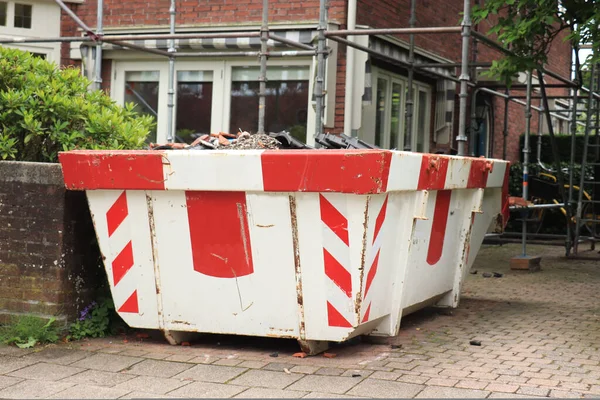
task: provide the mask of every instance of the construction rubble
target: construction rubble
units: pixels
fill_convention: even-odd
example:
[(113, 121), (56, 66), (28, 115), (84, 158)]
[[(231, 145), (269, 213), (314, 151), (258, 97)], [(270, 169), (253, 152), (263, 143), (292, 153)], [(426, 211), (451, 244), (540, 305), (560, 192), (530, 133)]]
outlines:
[[(150, 144), (150, 148), (154, 150), (267, 150), (290, 149), (315, 149), (315, 147), (310, 146), (295, 138), (289, 132), (283, 131), (278, 133), (260, 134), (252, 134), (246, 131), (240, 131), (236, 135), (224, 132), (209, 134), (204, 134), (196, 139), (190, 144), (184, 143)], [(314, 139), (320, 149), (377, 149), (378, 147), (346, 135), (322, 134)]]

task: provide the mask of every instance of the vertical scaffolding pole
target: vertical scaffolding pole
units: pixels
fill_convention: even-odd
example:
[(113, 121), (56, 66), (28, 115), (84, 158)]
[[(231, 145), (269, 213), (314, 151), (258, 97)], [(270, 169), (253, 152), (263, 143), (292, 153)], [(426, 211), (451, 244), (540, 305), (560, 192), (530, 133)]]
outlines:
[[(578, 90), (573, 87), (572, 107), (572, 111), (570, 131), (571, 135), (571, 148), (569, 166), (569, 177), (568, 200), (568, 205), (567, 209), (569, 210), (568, 214), (572, 216), (573, 214), (573, 178), (575, 159), (576, 136), (577, 128), (577, 116), (578, 94)], [(574, 235), (571, 229), (571, 222), (570, 219), (567, 223), (567, 239), (569, 242), (566, 251), (566, 255), (569, 256), (571, 248), (573, 245), (573, 238), (578, 239), (577, 234)], [(580, 78), (579, 77), (575, 77), (576, 81)]]
[[(590, 76), (590, 83), (589, 87), (587, 108), (584, 138), (584, 146), (582, 160), (582, 170), (580, 176), (577, 207), (574, 249), (574, 253), (577, 255), (579, 238), (579, 233), (581, 225), (582, 211), (583, 192), (585, 177), (585, 173), (584, 168), (587, 162), (589, 134), (593, 109), (594, 97), (593, 98), (595, 83), (595, 74), (597, 65), (594, 62), (591, 67)], [(593, 55), (597, 55), (595, 51)]]
[[(409, 37), (409, 58), (408, 81), (408, 86), (405, 111), (405, 132), (404, 145), (403, 149), (406, 151), (411, 151), (412, 147), (413, 110), (414, 110), (413, 82), (414, 78), (414, 55), (415, 39), (414, 34), (411, 33)], [(414, 28), (416, 24), (416, 0), (411, 0), (410, 11), (410, 17), (409, 22), (410, 28)]]
[[(526, 126), (525, 127), (525, 132), (523, 152), (523, 168), (522, 197), (526, 202), (528, 199), (528, 169), (530, 149), (530, 145), (529, 141), (530, 137), (531, 117), (532, 117), (531, 108), (532, 74), (531, 70), (527, 72), (527, 89), (526, 96), (525, 119)], [(527, 238), (527, 219), (528, 213), (526, 209), (522, 215), (522, 255), (524, 258), (527, 254), (526, 242)]]
[(471, 7), (470, 0), (464, 0), (464, 8), (462, 25), (462, 50), (461, 73), (459, 78), (461, 82), (460, 89), (459, 130), (458, 135), (456, 139), (458, 143), (458, 155), (463, 157), (466, 153), (466, 144), (467, 140), (466, 131), (467, 104), (469, 76), (469, 45), (471, 33)]
[(503, 153), (502, 159), (506, 161), (507, 155), (507, 148), (508, 130), (508, 126), (509, 104), (509, 100), (510, 92), (507, 88), (506, 91), (506, 97), (504, 98), (505, 104), (504, 116), (503, 137)]
[(261, 52), (260, 56), (259, 99), (258, 129), (257, 133), (261, 134), (265, 134), (265, 122), (266, 102), (267, 60), (268, 28), (268, 0), (263, 0), (263, 2), (261, 32)]
[[(169, 46), (168, 51), (171, 55), (169, 58), (169, 76), (168, 99), (168, 116), (167, 141), (171, 144), (174, 140), (173, 128), (174, 122), (174, 94), (175, 72), (175, 41), (172, 37), (169, 41)], [(171, 0), (171, 3), (169, 11), (170, 15), (170, 34), (175, 35), (175, 21), (176, 13), (175, 0)]]
[[(100, 90), (102, 83), (102, 75), (101, 77), (102, 69), (102, 42), (98, 42), (96, 45), (95, 64), (95, 73), (94, 86), (96, 90)], [(97, 20), (96, 34), (99, 38), (103, 35), (103, 0), (97, 0)]]
[(325, 31), (327, 28), (327, 0), (320, 0), (320, 13), (318, 29), (318, 39), (317, 62), (317, 72), (315, 88), (316, 112), (316, 136), (318, 137), (323, 134), (324, 97), (324, 85), (325, 63), (326, 62), (325, 55)]
[[(354, 73), (356, 49), (350, 46), (346, 46), (346, 66), (345, 87), (346, 91), (345, 95), (344, 118), (344, 133), (349, 136), (356, 137), (358, 136), (358, 130), (353, 129), (354, 101), (354, 90), (355, 84)], [(347, 30), (353, 30), (356, 28), (356, 22), (357, 0), (349, 0), (348, 3)], [(346, 38), (353, 43), (355, 40), (355, 36), (352, 35)]]

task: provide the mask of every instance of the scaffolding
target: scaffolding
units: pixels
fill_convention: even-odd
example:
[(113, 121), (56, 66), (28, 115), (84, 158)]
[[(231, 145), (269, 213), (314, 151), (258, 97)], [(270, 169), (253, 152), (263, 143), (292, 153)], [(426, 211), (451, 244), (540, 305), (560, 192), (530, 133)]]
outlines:
[[(600, 176), (596, 176), (596, 182), (587, 180), (582, 172), (576, 202), (574, 190), (573, 173), (576, 160), (575, 150), (577, 126), (583, 124), (585, 141), (584, 153), (581, 161), (583, 165), (600, 165), (600, 68), (595, 67), (590, 76), (589, 89), (583, 86), (580, 77), (564, 77), (540, 65), (534, 70), (527, 71), (526, 85), (513, 85), (509, 87), (500, 83), (477, 83), (474, 72), (476, 67), (490, 67), (489, 63), (477, 62), (477, 45), (482, 44), (507, 55), (513, 53), (480, 32), (472, 29), (471, 0), (464, 0), (461, 26), (433, 27), (416, 27), (416, 0), (411, 0), (409, 28), (357, 29), (352, 25), (343, 30), (328, 30), (328, 0), (320, 0), (317, 30), (317, 44), (310, 45), (279, 36), (269, 31), (268, 0), (262, 0), (262, 19), (259, 31), (211, 33), (176, 33), (176, 0), (171, 0), (169, 11), (169, 34), (105, 35), (103, 31), (103, 0), (98, 0), (96, 30), (91, 29), (61, 0), (54, 0), (84, 32), (85, 36), (70, 37), (1, 39), (0, 44), (11, 44), (53, 42), (81, 42), (96, 46), (95, 58), (94, 89), (101, 89), (102, 44), (106, 43), (167, 57), (169, 64), (167, 141), (173, 142), (175, 63), (178, 58), (193, 57), (258, 57), (260, 62), (258, 125), (258, 133), (265, 133), (265, 125), (267, 60), (271, 57), (311, 56), (316, 58), (316, 73), (314, 88), (316, 122), (315, 141), (324, 136), (325, 76), (327, 58), (330, 53), (325, 41), (330, 40), (347, 46), (349, 61), (353, 59), (355, 49), (408, 70), (408, 83), (411, 88), (416, 70), (439, 78), (460, 84), (457, 147), (458, 156), (474, 156), (475, 129), (467, 127), (467, 114), (469, 91), (471, 91), (471, 110), (473, 114), (478, 94), (483, 93), (504, 99), (503, 158), (506, 158), (506, 145), (508, 134), (508, 106), (511, 102), (524, 106), (526, 121), (523, 151), (523, 199), (528, 200), (531, 125), (532, 109), (540, 114), (538, 137), (538, 163), (544, 170), (556, 173), (561, 200), (558, 204), (537, 204), (528, 206), (527, 210), (538, 208), (565, 208), (567, 220), (567, 232), (564, 243), (567, 256), (578, 253), (578, 245), (584, 241), (591, 241), (593, 250), (596, 241), (600, 240), (596, 204), (600, 204)], [(435, 63), (415, 62), (415, 36), (417, 35), (460, 34), (462, 38), (461, 62)], [(194, 52), (179, 53), (175, 44), (176, 39), (204, 39), (260, 38), (260, 51)], [(409, 35), (409, 56), (407, 61), (357, 43), (352, 40), (352, 36)], [(562, 167), (551, 118), (568, 121), (571, 128), (571, 148), (569, 166), (566, 171)], [(541, 161), (540, 154), (542, 116), (546, 119), (554, 161), (553, 168), (545, 166)], [(410, 139), (412, 135), (413, 101), (412, 90), (408, 90), (405, 108), (405, 137)], [(132, 41), (168, 40), (168, 51), (137, 45)], [(548, 99), (565, 98), (570, 100), (571, 109), (551, 110)], [(527, 255), (527, 216), (522, 217), (522, 240), (523, 255)], [(570, 88), (569, 96), (547, 96), (547, 88)], [(272, 51), (269, 40), (298, 49), (294, 51)], [(585, 198), (583, 191), (584, 185), (593, 185), (594, 199)], [(590, 237), (580, 236), (580, 227), (593, 225)], [(349, 15), (356, 15), (356, 4), (350, 0)], [(546, 76), (557, 80), (559, 84), (546, 84), (544, 80)], [(591, 220), (583, 210), (590, 205), (593, 211)], [(535, 87), (542, 94), (536, 98), (532, 94)], [(526, 90), (525, 95), (515, 95), (510, 92)], [(349, 124), (352, 118), (346, 114), (344, 124)], [(458, 76), (450, 71), (457, 68), (461, 70)], [(438, 68), (447, 69), (449, 73), (439, 73)], [(588, 160), (588, 154), (596, 155), (593, 161)], [(537, 76), (538, 84), (533, 83), (534, 72)], [(588, 97), (584, 103), (580, 102), (582, 95)], [(535, 99), (539, 99), (539, 106), (532, 105)], [(469, 54), (471, 41), (473, 45), (471, 58)], [(580, 118), (583, 114), (586, 119), (584, 123)], [(565, 172), (569, 183), (565, 185)], [(353, 94), (351, 85), (348, 93)]]

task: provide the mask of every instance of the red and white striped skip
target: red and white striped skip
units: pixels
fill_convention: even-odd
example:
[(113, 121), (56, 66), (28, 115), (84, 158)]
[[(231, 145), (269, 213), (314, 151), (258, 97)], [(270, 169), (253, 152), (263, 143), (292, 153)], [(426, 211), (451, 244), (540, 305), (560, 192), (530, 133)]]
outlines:
[(67, 189), (86, 190), (115, 305), (121, 317), (132, 327), (161, 329), (175, 343), (179, 332), (202, 332), (295, 338), (312, 354), (324, 349), (326, 341), (343, 341), (359, 334), (396, 335), (402, 315), (431, 304), (448, 307), (457, 307), (461, 285), (489, 228), (501, 229), (508, 218), (508, 162), (497, 160), (376, 150), (286, 150), (277, 151), (73, 151), (59, 154)]

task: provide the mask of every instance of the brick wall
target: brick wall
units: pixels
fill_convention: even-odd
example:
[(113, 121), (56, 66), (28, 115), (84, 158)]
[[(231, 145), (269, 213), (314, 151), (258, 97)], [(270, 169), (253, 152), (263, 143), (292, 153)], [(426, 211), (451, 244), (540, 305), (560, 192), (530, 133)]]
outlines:
[(44, 316), (55, 315), (65, 319), (71, 319), (81, 307), (87, 305), (92, 299), (92, 290), (104, 282), (104, 271), (98, 267), (99, 254), (92, 223), (84, 193), (65, 191), (60, 164), (23, 163), (19, 162), (0, 162), (0, 249), (0, 321), (5, 320), (7, 316), (26, 312)]

